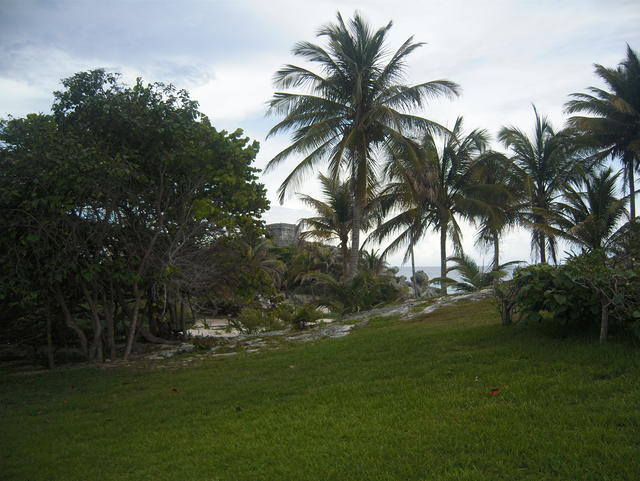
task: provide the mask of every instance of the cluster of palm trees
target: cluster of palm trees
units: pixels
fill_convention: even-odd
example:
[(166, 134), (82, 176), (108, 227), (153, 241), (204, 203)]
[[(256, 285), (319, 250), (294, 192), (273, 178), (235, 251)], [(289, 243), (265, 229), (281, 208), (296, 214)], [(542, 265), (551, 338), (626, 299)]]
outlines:
[[(457, 254), (461, 254), (461, 220), (473, 221), (478, 227), (477, 242), (494, 246), (493, 268), (500, 266), (500, 239), (506, 230), (518, 224), (531, 229), (532, 252), (540, 262), (557, 261), (557, 240), (560, 236), (586, 249), (602, 248), (626, 214), (634, 221), (635, 172), (640, 166), (640, 61), (630, 46), (625, 59), (615, 70), (596, 65), (596, 72), (610, 90), (590, 88), (588, 93), (573, 94), (565, 109), (569, 114), (585, 113), (591, 116), (571, 116), (567, 128), (558, 131), (534, 108), (535, 122), (533, 136), (514, 126), (503, 127), (497, 136), (506, 153), (491, 150), (489, 134), (481, 128), (466, 132), (460, 116), (451, 129), (411, 113), (434, 97), (459, 95), (459, 85), (443, 79), (408, 86), (403, 84), (407, 56), (422, 45), (408, 38), (394, 54), (387, 54), (385, 41), (392, 24), (373, 30), (358, 13), (346, 23), (338, 13), (337, 22), (323, 27), (317, 35), (326, 40), (326, 47), (307, 42), (297, 43), (292, 52), (318, 67), (319, 71), (288, 64), (275, 74), (275, 85), (281, 89), (270, 102), (270, 113), (285, 117), (268, 133), (292, 132), (294, 142), (270, 161), (266, 170), (272, 170), (292, 154), (303, 157), (279, 188), (280, 201), (323, 163), (329, 168), (320, 178), (327, 202), (304, 195), (301, 199), (316, 210), (319, 216), (305, 221), (313, 237), (335, 235), (342, 249), (347, 280), (355, 276), (360, 255), (360, 231), (371, 231), (367, 242), (391, 241), (383, 254), (405, 247), (405, 260), (414, 263), (414, 246), (429, 230), (440, 233), (441, 278), (447, 277), (447, 241), (452, 241)], [(626, 200), (615, 197), (618, 174), (601, 164), (616, 157), (622, 161), (630, 213), (625, 208)], [(349, 239), (351, 252), (348, 265), (346, 260)]]

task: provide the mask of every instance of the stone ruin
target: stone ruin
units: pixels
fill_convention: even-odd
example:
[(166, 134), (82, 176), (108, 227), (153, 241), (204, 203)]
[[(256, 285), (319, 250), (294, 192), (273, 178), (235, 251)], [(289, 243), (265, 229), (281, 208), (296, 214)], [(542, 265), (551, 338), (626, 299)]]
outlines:
[(266, 225), (267, 232), (268, 232), (272, 239), (274, 244), (279, 247), (284, 247), (293, 245), (298, 241), (299, 233), (298, 225), (285, 223), (275, 223)]

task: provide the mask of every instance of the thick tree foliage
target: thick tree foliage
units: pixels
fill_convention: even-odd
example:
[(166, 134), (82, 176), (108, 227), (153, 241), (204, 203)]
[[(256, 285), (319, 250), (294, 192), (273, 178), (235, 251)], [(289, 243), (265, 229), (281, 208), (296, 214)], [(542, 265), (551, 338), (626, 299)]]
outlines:
[(1, 282), (5, 302), (27, 312), (39, 311), (45, 316), (50, 346), (61, 323), (74, 332), (85, 355), (95, 360), (116, 356), (116, 338), (126, 336), (125, 359), (129, 355), (138, 334), (154, 340), (170, 331), (184, 329), (184, 315), (190, 296), (206, 291), (220, 274), (210, 257), (219, 239), (260, 227), (259, 216), (268, 207), (263, 186), (256, 182), (256, 169), (250, 167), (259, 147), (241, 136), (241, 130), (231, 134), (214, 129), (185, 92), (163, 84), (145, 85), (139, 78), (133, 87), (120, 83), (118, 75), (94, 69), (63, 80), (64, 89), (56, 93), (51, 115), (29, 115), (25, 118), (4, 120), (0, 125), (0, 204), (3, 228), (0, 242), (3, 253)]

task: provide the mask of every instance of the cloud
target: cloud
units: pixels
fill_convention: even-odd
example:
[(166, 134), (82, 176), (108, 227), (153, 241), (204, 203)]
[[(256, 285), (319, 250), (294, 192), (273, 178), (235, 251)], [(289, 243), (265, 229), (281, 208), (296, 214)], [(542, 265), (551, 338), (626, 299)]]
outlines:
[[(399, 4), (381, 0), (360, 1), (326, 0), (303, 2), (291, 0), (226, 2), (191, 0), (179, 2), (159, 1), (3, 0), (0, 6), (0, 116), (49, 110), (52, 91), (60, 88), (59, 80), (82, 70), (100, 67), (123, 73), (129, 83), (141, 75), (145, 81), (165, 81), (187, 89), (216, 127), (232, 131), (241, 126), (247, 135), (262, 142), (256, 165), (262, 169), (271, 158), (290, 143), (286, 134), (265, 141), (266, 132), (278, 119), (264, 117), (267, 102), (273, 94), (272, 75), (278, 67), (288, 62), (301, 63), (289, 51), (297, 40), (320, 41), (315, 35), (319, 27), (334, 20), (339, 9), (347, 20), (357, 9), (376, 27), (393, 20), (388, 45), (395, 48), (410, 36), (428, 43), (411, 55), (407, 67), (408, 83), (444, 78), (460, 83), (464, 94), (457, 100), (434, 99), (421, 114), (450, 126), (458, 115), (464, 115), (467, 129), (482, 127), (494, 134), (504, 125), (515, 125), (528, 132), (532, 124), (532, 102), (560, 128), (566, 118), (561, 109), (569, 94), (599, 83), (593, 72), (593, 62), (613, 67), (623, 58), (626, 41), (635, 49), (640, 48), (640, 9), (635, 1), (607, 1), (588, 0), (520, 2), (497, 0), (480, 2), (407, 0)], [(527, 232), (513, 232), (503, 240), (504, 260), (529, 258), (529, 241)], [(262, 178), (273, 202), (280, 183), (300, 159), (291, 158)], [(439, 264), (438, 239), (429, 235), (416, 252), (421, 264)], [(301, 189), (314, 196), (321, 195), (314, 174), (308, 175)], [(465, 228), (465, 248), (473, 251), (473, 228)], [(301, 209), (294, 197), (287, 200), (286, 208)], [(272, 216), (288, 214), (274, 203)]]

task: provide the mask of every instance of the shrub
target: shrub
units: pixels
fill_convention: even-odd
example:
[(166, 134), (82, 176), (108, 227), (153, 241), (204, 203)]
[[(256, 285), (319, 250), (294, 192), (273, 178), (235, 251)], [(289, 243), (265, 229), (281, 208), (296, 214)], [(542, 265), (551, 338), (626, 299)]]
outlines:
[(251, 333), (263, 330), (271, 330), (283, 328), (283, 323), (275, 314), (274, 309), (254, 308), (245, 307), (241, 310), (239, 315), (236, 320), (231, 323), (242, 332)]
[(334, 312), (345, 314), (366, 310), (376, 306), (397, 300), (406, 293), (406, 288), (400, 285), (393, 277), (377, 276), (367, 271), (360, 271), (352, 281), (339, 282), (330, 276), (322, 275), (317, 275), (316, 279), (327, 288), (327, 294), (321, 299), (320, 304), (328, 307)]
[(575, 283), (567, 266), (551, 266), (543, 264), (526, 267), (516, 270), (513, 279), (516, 290), (514, 301), (520, 314), (520, 318), (525, 321), (535, 321), (544, 323), (558, 328), (563, 335), (587, 331), (597, 324), (599, 310), (597, 300), (589, 289)]
[(609, 329), (630, 331), (640, 338), (640, 268), (618, 268), (614, 259), (607, 258), (602, 251), (595, 251), (570, 258), (565, 265), (555, 267), (547, 265), (537, 265), (519, 269), (514, 273), (512, 297), (515, 308), (520, 314), (520, 319), (542, 322), (559, 330), (562, 335), (591, 332), (600, 327), (600, 338), (603, 343), (606, 339)]

